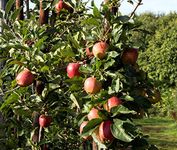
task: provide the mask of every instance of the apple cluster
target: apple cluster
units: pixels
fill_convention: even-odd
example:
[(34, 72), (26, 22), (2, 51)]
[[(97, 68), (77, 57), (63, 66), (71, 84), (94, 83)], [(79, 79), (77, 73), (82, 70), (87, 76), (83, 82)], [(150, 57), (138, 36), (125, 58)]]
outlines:
[[(93, 107), (87, 115), (88, 121), (83, 121), (80, 126), (80, 134), (82, 134), (84, 128), (88, 123), (91, 119), (101, 118), (101, 116), (99, 116), (99, 111), (104, 110), (105, 110), (109, 113), (110, 113), (112, 108), (118, 106), (122, 104), (122, 100), (115, 96), (111, 96), (113, 97), (109, 98), (102, 108), (100, 107), (96, 107), (98, 108)], [(108, 141), (111, 142), (114, 138), (111, 131), (111, 125), (114, 123), (110, 120), (104, 120), (94, 132), (97, 138), (100, 142), (104, 143)], [(106, 55), (107, 49), (108, 51), (109, 46), (106, 42), (102, 41), (98, 41), (100, 42), (97, 42), (93, 45), (92, 52), (87, 46), (86, 51), (86, 55), (91, 58), (94, 57), (100, 60), (104, 59)], [(93, 77), (88, 77), (84, 82), (84, 91), (89, 94), (96, 94), (102, 89), (102, 85), (100, 81), (98, 81), (95, 77), (91, 76)], [(138, 56), (138, 52), (136, 48), (128, 48), (123, 51), (121, 56), (121, 60), (123, 64), (128, 65), (133, 65), (136, 63)], [(80, 64), (77, 62), (72, 62), (74, 63), (69, 63), (66, 70), (67, 70), (67, 74), (69, 78), (72, 78), (80, 76), (81, 74), (79, 71)], [(92, 139), (92, 137), (90, 136), (83, 136), (83, 139), (88, 140)]]

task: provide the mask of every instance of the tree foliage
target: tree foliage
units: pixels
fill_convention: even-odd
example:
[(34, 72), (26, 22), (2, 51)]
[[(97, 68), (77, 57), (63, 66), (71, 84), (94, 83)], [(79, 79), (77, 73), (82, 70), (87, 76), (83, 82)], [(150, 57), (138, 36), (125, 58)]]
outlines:
[[(59, 1), (45, 1), (43, 8), (44, 11), (49, 10), (49, 20), (41, 24), (38, 20), (43, 13), (37, 12), (39, 4), (36, 0), (36, 9), (32, 11), (29, 19), (20, 20), (16, 19), (20, 11), (18, 10), (12, 11), (14, 1), (10, 0), (7, 4), (5, 12), (1, 11), (3, 31), (1, 35), (0, 42), (1, 47), (0, 51), (1, 55), (1, 60), (5, 62), (4, 67), (0, 73), (1, 94), (3, 98), (0, 109), (4, 117), (4, 123), (0, 125), (5, 129), (0, 136), (2, 142), (0, 143), (1, 147), (9, 149), (16, 149), (20, 148), (31, 149), (44, 149), (45, 146), (51, 149), (82, 149), (86, 146), (89, 147), (93, 140), (84, 142), (80, 137), (87, 136), (92, 136), (99, 148), (126, 149), (124, 148), (141, 149), (155, 149), (155, 147), (148, 143), (146, 137), (139, 130), (132, 120), (140, 118), (145, 111), (152, 107), (154, 96), (158, 101), (161, 99), (156, 97), (156, 89), (152, 81), (148, 79), (144, 72), (139, 68), (137, 64), (124, 64), (121, 59), (122, 54), (126, 48), (132, 48), (133, 42), (129, 42), (131, 30), (136, 30), (137, 26), (129, 16), (122, 16), (118, 10), (120, 3), (116, 1), (111, 1), (105, 4), (98, 10), (93, 0), (88, 14), (86, 3), (79, 1), (67, 1), (68, 7), (73, 8), (73, 12), (64, 8), (58, 13), (55, 12), (55, 4)], [(97, 136), (96, 131), (102, 121), (110, 120), (112, 123), (110, 130), (114, 137), (114, 141), (101, 142)], [(93, 45), (101, 41), (106, 42), (109, 46), (104, 58), (100, 59), (95, 56), (87, 57), (85, 48), (92, 49)], [(35, 79), (32, 85), (25, 87), (21, 87), (17, 84), (16, 77), (19, 72), (27, 67), (34, 75)], [(90, 94), (85, 92), (83, 87), (85, 80), (90, 77), (94, 77), (102, 84), (102, 88), (98, 93)], [(99, 114), (100, 118), (89, 120), (88, 124), (84, 127), (82, 135), (79, 132), (79, 127), (82, 122), (87, 119), (87, 115), (93, 107), (99, 109)], [(69, 78), (66, 71), (67, 65), (71, 62), (81, 64), (79, 77)], [(122, 104), (111, 109), (111, 112), (105, 110), (104, 105), (111, 96), (117, 96), (122, 100)], [(38, 120), (40, 114), (52, 116), (52, 122), (49, 127), (43, 128), (39, 126)], [(36, 89), (41, 82), (42, 94)]]
[(135, 41), (137, 45), (141, 47), (142, 51), (139, 58), (139, 64), (142, 68), (144, 70), (148, 73), (149, 77), (156, 80), (159, 85), (168, 87), (174, 87), (176, 86), (177, 78), (177, 68), (176, 66), (177, 62), (176, 39), (176, 35), (175, 33), (177, 29), (176, 26), (177, 20), (176, 13), (171, 13), (167, 15), (161, 14), (162, 15), (157, 15), (150, 13), (147, 13), (137, 16), (136, 21), (141, 25), (139, 28), (138, 32), (134, 32), (132, 35), (132, 40), (136, 39)]

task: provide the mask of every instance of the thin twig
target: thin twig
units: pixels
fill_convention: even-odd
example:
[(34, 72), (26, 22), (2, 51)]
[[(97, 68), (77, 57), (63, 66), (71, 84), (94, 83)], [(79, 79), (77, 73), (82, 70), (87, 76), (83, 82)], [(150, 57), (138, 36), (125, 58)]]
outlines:
[(130, 18), (132, 18), (136, 11), (139, 6), (142, 5), (142, 0), (139, 0), (139, 1), (134, 9), (130, 15)]
[(0, 96), (4, 96), (6, 93), (13, 92), (17, 89), (21, 87), (19, 86), (17, 86), (17, 87), (11, 90), (4, 92), (0, 93)]

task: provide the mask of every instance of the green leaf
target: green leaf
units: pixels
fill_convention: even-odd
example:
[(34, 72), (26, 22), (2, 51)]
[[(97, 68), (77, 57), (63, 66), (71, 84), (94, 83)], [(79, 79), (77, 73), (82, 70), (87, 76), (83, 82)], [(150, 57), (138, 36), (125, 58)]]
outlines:
[(92, 134), (92, 133), (98, 126), (102, 121), (102, 119), (101, 118), (98, 118), (90, 120), (87, 124), (83, 129), (83, 132), (81, 136), (87, 136)]
[(43, 72), (48, 72), (50, 70), (49, 66), (46, 66), (46, 65), (42, 67), (41, 70)]
[(16, 44), (15, 43), (14, 48), (24, 50), (28, 51), (31, 50), (27, 47), (20, 44)]
[(125, 15), (126, 16), (119, 16), (117, 19), (122, 22), (124, 23), (129, 21), (130, 17)]
[(13, 0), (8, 0), (7, 5), (6, 3), (5, 11), (6, 15), (9, 13), (15, 1)]
[(11, 18), (14, 22), (15, 21), (20, 12), (22, 8), (18, 8), (20, 9), (16, 9), (11, 16)]
[(9, 40), (14, 40), (15, 38), (14, 34), (11, 32), (6, 32), (3, 34), (7, 37), (8, 37)]
[(34, 46), (38, 48), (42, 47), (43, 43), (44, 45), (45, 40), (47, 40), (48, 36), (44, 36), (44, 37), (40, 39), (36, 42)]
[(114, 119), (114, 123), (111, 127), (111, 130), (114, 137), (122, 141), (126, 142), (130, 142), (134, 139), (129, 135), (128, 135), (123, 127), (123, 125), (125, 121), (123, 121), (119, 119)]
[(11, 104), (17, 101), (18, 101), (19, 97), (17, 94), (14, 93), (9, 96), (8, 97), (2, 105), (1, 104), (0, 110), (2, 110), (6, 107), (10, 107), (10, 103)]
[(92, 136), (94, 140), (97, 144), (100, 150), (101, 149), (107, 149), (107, 146), (102, 143), (101, 142), (97, 137), (96, 133), (93, 133)]
[(123, 25), (114, 25), (112, 32), (112, 35), (114, 38), (115, 43), (117, 43), (123, 32)]
[(132, 110), (130, 110), (122, 105), (121, 105), (111, 108), (111, 113), (113, 114), (112, 117), (114, 117), (120, 114), (136, 114), (136, 112)]
[(96, 62), (96, 69), (98, 69), (99, 70), (102, 64), (102, 63), (103, 62), (98, 59), (97, 58), (95, 64)]
[(70, 35), (72, 34), (68, 34), (68, 39), (71, 43), (72, 45), (75, 49), (79, 49), (80, 47), (79, 43), (75, 40), (75, 38)]
[(17, 60), (13, 60), (9, 62), (8, 65), (15, 64), (19, 64), (17, 65), (23, 66), (25, 64), (22, 62)]
[(110, 51), (112, 52), (108, 52), (108, 58), (116, 58), (119, 54), (115, 51)]
[[(76, 84), (73, 83), (69, 88), (70, 91), (81, 91), (82, 89), (82, 88), (79, 83), (74, 83)], [(76, 76), (76, 78), (77, 78), (77, 77)]]
[(127, 101), (133, 101), (134, 99), (134, 98), (128, 95), (124, 95), (119, 98), (126, 100)]
[(121, 81), (120, 83), (120, 78), (119, 77), (115, 78), (112, 82), (111, 88), (110, 86), (108, 89), (108, 94), (118, 93), (121, 89), (122, 85)]
[(82, 65), (79, 67), (79, 71), (83, 73), (87, 73), (85, 74), (89, 73), (93, 73), (94, 71), (92, 67), (88, 65)]
[(89, 18), (84, 20), (83, 19), (82, 24), (87, 25), (99, 26), (100, 24), (100, 23), (97, 19), (93, 18)]
[(77, 107), (79, 110), (80, 108), (79, 104), (75, 96), (73, 95), (75, 94), (70, 94), (70, 98)]
[(2, 17), (4, 16), (2, 10), (0, 10), (0, 18), (4, 18)]
[(133, 5), (135, 3), (131, 0), (127, 0), (127, 2)]
[(112, 59), (110, 60), (104, 64), (104, 70), (105, 70), (114, 65), (115, 61), (116, 60)]
[(97, 7), (94, 5), (93, 11), (93, 15), (97, 18), (101, 18), (101, 14)]
[(74, 57), (75, 55), (76, 54), (72, 51), (71, 47), (68, 46), (66, 47), (65, 48), (61, 50), (61, 55), (64, 57)]
[(11, 31), (11, 28), (3, 21), (5, 20), (1, 20), (1, 25), (2, 29), (7, 29), (5, 30)]
[(38, 55), (36, 57), (35, 55), (35, 59), (39, 62), (44, 62), (44, 58), (43, 60), (42, 56)]

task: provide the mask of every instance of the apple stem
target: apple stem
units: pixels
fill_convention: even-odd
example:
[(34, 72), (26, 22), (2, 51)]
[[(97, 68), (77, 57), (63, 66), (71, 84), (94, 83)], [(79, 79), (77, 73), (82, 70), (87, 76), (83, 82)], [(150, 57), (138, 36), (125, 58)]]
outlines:
[(38, 142), (40, 142), (43, 137), (44, 133), (43, 127), (40, 126), (39, 131), (39, 135)]

